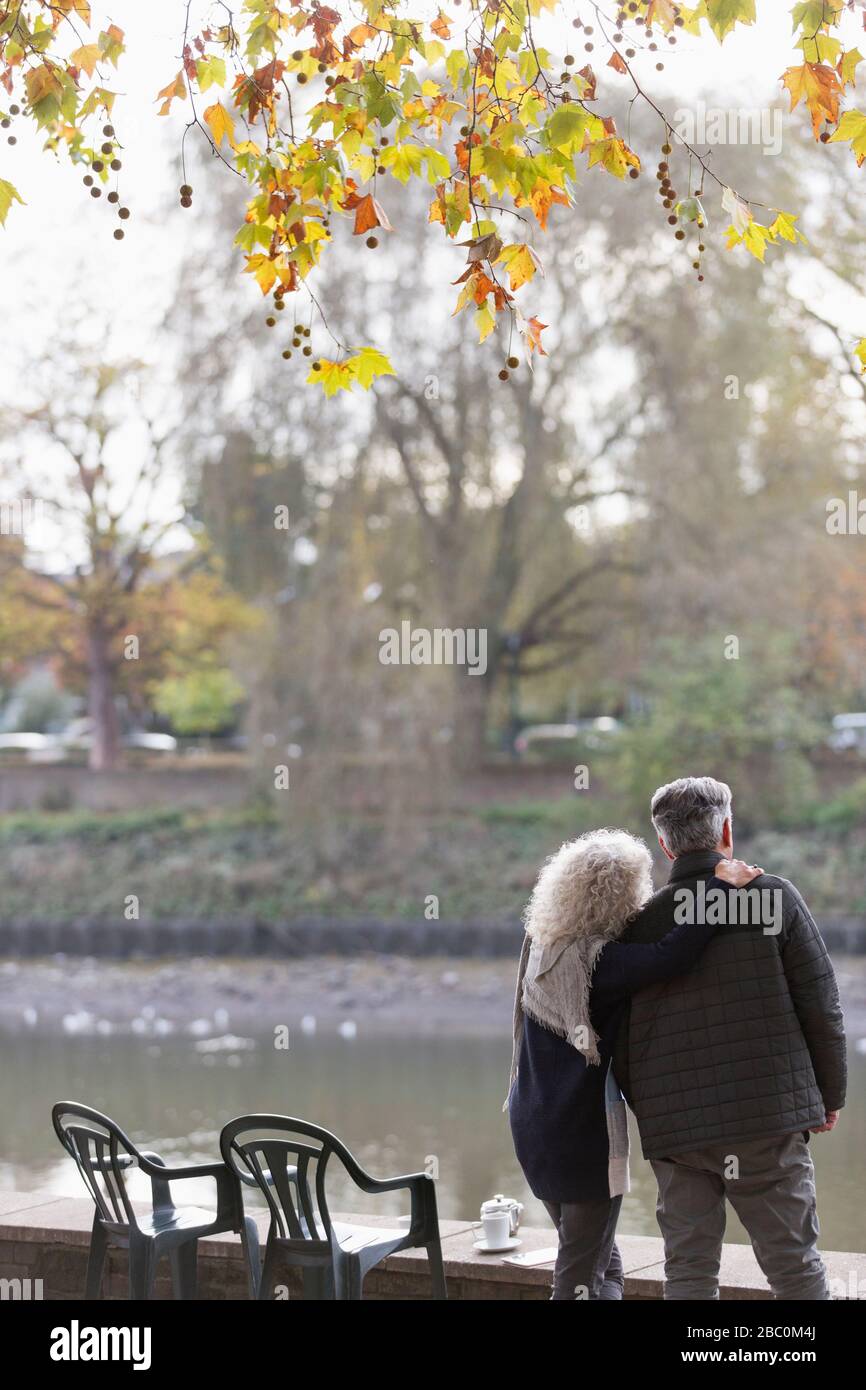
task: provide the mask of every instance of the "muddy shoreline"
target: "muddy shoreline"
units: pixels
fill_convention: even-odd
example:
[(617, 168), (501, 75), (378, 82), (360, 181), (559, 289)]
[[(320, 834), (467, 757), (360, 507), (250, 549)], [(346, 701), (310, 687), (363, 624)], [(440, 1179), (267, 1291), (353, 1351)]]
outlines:
[[(84, 958), (0, 960), (0, 1033), (8, 1035), (69, 1036), (215, 1036), (228, 1033), (260, 1035), (280, 1025), (368, 1035), (423, 1036), (446, 1033), (456, 1036), (504, 1036), (510, 1031), (515, 961), (370, 955), (358, 958), (323, 956), (292, 960), (202, 959), (143, 962), (109, 962)], [(866, 958), (835, 957), (849, 1037), (866, 1038)]]

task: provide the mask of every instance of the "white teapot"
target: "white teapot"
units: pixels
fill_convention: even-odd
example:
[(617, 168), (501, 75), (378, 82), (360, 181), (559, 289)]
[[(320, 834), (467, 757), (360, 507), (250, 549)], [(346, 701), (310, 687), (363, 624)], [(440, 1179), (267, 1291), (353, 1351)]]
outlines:
[(480, 1213), (482, 1221), (485, 1215), (502, 1214), (508, 1214), (509, 1220), (511, 1237), (516, 1235), (524, 1208), (516, 1199), (506, 1197), (501, 1194), (498, 1194), (482, 1203)]

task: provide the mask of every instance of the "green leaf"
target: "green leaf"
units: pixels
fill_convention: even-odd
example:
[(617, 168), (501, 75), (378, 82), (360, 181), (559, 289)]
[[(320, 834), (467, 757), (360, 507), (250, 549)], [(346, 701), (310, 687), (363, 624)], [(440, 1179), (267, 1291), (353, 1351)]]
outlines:
[(5, 221), (13, 201), (17, 201), (24, 205), (24, 201), (13, 184), (0, 178), (0, 225), (5, 225)]
[(750, 24), (755, 23), (756, 13), (755, 0), (706, 0), (707, 18), (720, 43), (737, 23)]
[(226, 79), (226, 64), (223, 58), (214, 55), (206, 58), (201, 58), (196, 61), (196, 72), (200, 91), (204, 93), (212, 86), (224, 86)]

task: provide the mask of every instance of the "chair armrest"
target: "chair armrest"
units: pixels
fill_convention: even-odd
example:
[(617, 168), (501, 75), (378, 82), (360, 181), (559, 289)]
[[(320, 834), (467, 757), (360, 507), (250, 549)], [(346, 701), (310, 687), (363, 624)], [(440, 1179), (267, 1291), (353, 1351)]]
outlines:
[(173, 1206), (169, 1183), (194, 1178), (212, 1178), (216, 1180), (217, 1194), (217, 1220), (231, 1220), (236, 1223), (242, 1218), (242, 1204), (239, 1184), (236, 1177), (222, 1162), (169, 1168), (157, 1153), (141, 1153), (140, 1158), (140, 1167), (151, 1179), (154, 1205)]
[(388, 1179), (376, 1179), (359, 1168), (352, 1175), (354, 1181), (361, 1190), (371, 1194), (381, 1193), (403, 1189), (411, 1189), (419, 1184), (433, 1181), (427, 1174), (419, 1173), (404, 1175)]
[(416, 1173), (388, 1179), (375, 1179), (359, 1168), (352, 1176), (360, 1189), (371, 1194), (376, 1194), (407, 1189), (411, 1194), (410, 1235), (423, 1236), (425, 1241), (438, 1233), (438, 1216), (434, 1181), (427, 1173)]

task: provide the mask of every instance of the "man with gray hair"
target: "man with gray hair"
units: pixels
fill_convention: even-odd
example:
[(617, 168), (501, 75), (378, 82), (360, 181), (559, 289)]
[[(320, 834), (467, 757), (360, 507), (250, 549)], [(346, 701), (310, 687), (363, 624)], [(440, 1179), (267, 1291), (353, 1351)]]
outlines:
[(614, 1061), (616, 1077), (637, 1118), (644, 1156), (651, 1161), (659, 1186), (657, 1214), (665, 1245), (666, 1299), (716, 1300), (728, 1199), (737, 1212), (776, 1299), (823, 1300), (830, 1297), (825, 1268), (817, 1249), (818, 1228), (814, 1175), (807, 1134), (832, 1131), (845, 1100), (846, 1066), (843, 1022), (833, 968), (815, 922), (798, 890), (785, 879), (763, 874), (751, 887), (762, 890), (757, 901), (775, 904), (771, 913), (737, 911), (736, 889), (705, 891), (715, 865), (733, 852), (731, 788), (711, 777), (684, 777), (656, 790), (650, 810), (661, 848), (672, 864), (669, 882), (644, 907), (621, 940), (645, 943), (661, 940), (691, 910), (699, 921), (716, 891), (719, 930), (694, 967), (676, 978), (634, 995), (619, 1035)]

